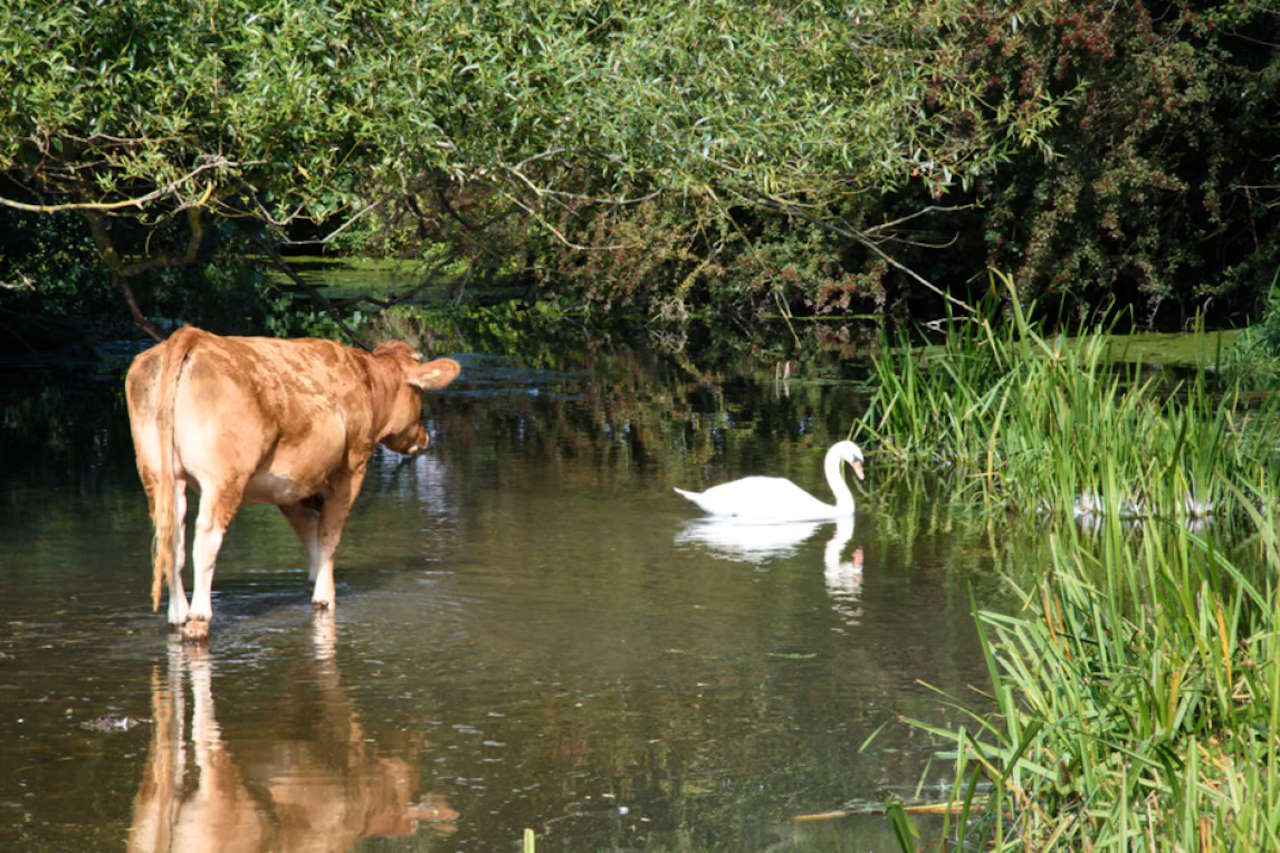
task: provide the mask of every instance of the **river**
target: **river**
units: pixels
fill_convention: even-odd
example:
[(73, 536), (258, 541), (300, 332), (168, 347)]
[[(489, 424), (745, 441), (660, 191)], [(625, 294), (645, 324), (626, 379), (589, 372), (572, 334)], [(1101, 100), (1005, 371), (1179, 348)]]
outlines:
[(0, 811), (0, 846), (9, 849), (515, 850), (529, 827), (540, 849), (895, 849), (883, 815), (795, 820), (892, 797), (940, 800), (951, 768), (931, 757), (939, 745), (898, 720), (903, 715), (945, 723), (957, 718), (926, 684), (966, 697), (987, 681), (970, 614), (969, 591), (994, 594), (991, 548), (981, 536), (957, 534), (927, 501), (889, 499), (870, 454), (854, 522), (729, 532), (706, 523), (671, 487), (700, 488), (755, 472), (786, 476), (823, 498), (822, 453), (850, 430), (863, 398), (849, 383), (696, 374), (640, 351), (537, 370), (496, 357), (461, 353), (464, 375), (424, 407), (433, 446), (416, 459), (377, 454), (337, 555), (337, 605), (333, 614), (313, 614), (302, 550), (274, 507), (247, 507), (232, 524), (219, 559), (208, 647), (183, 646), (149, 605), (151, 527), (135, 470), (119, 376), (7, 375), (0, 490)]

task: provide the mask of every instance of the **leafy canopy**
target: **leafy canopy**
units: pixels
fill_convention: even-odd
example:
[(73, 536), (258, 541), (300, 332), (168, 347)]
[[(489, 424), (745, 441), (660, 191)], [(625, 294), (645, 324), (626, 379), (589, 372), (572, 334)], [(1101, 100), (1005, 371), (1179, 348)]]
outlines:
[[(191, 206), (283, 224), (296, 216), (317, 222), (353, 214), (381, 196), (411, 190), (424, 180), (488, 184), (528, 211), (550, 194), (664, 192), (824, 207), (855, 194), (892, 190), (917, 177), (935, 189), (971, 179), (1020, 147), (1032, 146), (1053, 119), (1058, 105), (1048, 97), (985, 96), (946, 37), (964, 22), (968, 4), (959, 0), (741, 3), (736, 0), (652, 0), (636, 3), (489, 0), (450, 3), (337, 0), (307, 4), (237, 0), (138, 0), (128, 3), (14, 0), (0, 7), (0, 195), (11, 203), (73, 205), (153, 222)], [(1051, 3), (1012, 3), (1004, 11), (1014, 27)]]

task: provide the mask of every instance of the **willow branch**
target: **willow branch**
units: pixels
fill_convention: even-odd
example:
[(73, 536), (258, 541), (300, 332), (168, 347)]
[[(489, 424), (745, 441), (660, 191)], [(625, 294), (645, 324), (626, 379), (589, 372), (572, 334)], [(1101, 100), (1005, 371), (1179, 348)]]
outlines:
[(864, 232), (840, 226), (767, 198), (757, 197), (756, 203), (768, 209), (796, 217), (829, 232), (858, 242), (886, 262), (947, 301), (971, 314), (977, 314), (972, 306), (943, 290), (885, 252)]
[[(198, 167), (186, 174), (142, 196), (111, 202), (70, 202), (46, 205), (26, 203), (0, 196), (0, 205), (27, 212), (40, 213), (53, 213), (67, 211), (107, 212), (132, 207), (141, 208), (148, 203), (164, 196), (172, 194), (177, 188), (204, 172), (213, 169), (233, 168), (239, 165), (220, 157)], [(206, 197), (213, 187), (211, 183), (205, 192)]]
[(894, 227), (911, 220), (932, 213), (943, 213), (956, 212), (976, 208), (976, 203), (963, 204), (965, 205), (945, 206), (929, 205), (914, 212), (890, 221), (864, 229), (860, 232), (868, 235), (882, 230)]
[[(384, 203), (385, 197), (369, 204), (348, 218), (337, 227), (322, 238), (307, 240), (284, 240), (281, 245), (293, 246), (326, 245), (341, 233), (360, 219), (380, 206)], [(289, 220), (294, 219), (303, 208), (301, 204), (299, 210), (290, 216)], [(272, 222), (273, 225), (283, 225), (287, 223)], [(261, 211), (261, 205), (257, 205)]]
[(600, 205), (629, 206), (636, 205), (660, 195), (661, 190), (655, 190), (640, 196), (632, 197), (611, 198), (564, 191), (538, 185), (522, 172), (520, 167), (534, 159), (556, 153), (557, 149), (528, 158), (515, 166), (502, 165), (503, 171), (516, 178), (531, 191), (536, 198), (551, 197)]
[(87, 212), (83, 214), (100, 255), (106, 262), (113, 282), (120, 291), (136, 325), (157, 341), (162, 341), (166, 338), (147, 318), (141, 310), (127, 279), (157, 268), (190, 265), (196, 260), (203, 235), (203, 228), (200, 206), (187, 207), (189, 234), (185, 251), (180, 255), (166, 253), (130, 264), (125, 264), (110, 237), (103, 216), (97, 212)]
[(185, 251), (180, 255), (167, 253), (150, 257), (142, 261), (125, 264), (110, 237), (103, 217), (96, 212), (90, 212), (83, 214), (95, 244), (113, 275), (123, 278), (131, 278), (153, 269), (168, 267), (190, 265), (196, 260), (203, 235), (203, 226), (200, 207), (193, 206), (186, 209), (189, 228), (189, 234)]
[(250, 235), (251, 241), (260, 248), (276, 268), (283, 273), (299, 288), (309, 295), (313, 303), (325, 311), (352, 343), (367, 352), (371, 349), (347, 324), (330, 300), (324, 297), (317, 288), (303, 280), (293, 268), (280, 254), (278, 250), (254, 230)]
[(612, 244), (605, 246), (595, 246), (580, 244), (570, 240), (561, 231), (551, 224), (541, 215), (512, 194), (502, 191), (501, 195), (525, 212), (557, 238), (562, 244), (571, 249), (585, 251), (613, 251), (638, 248), (640, 244)]
[(112, 271), (112, 280), (120, 291), (133, 318), (136, 325), (158, 342), (165, 341), (165, 336), (148, 320), (139, 307), (131, 288), (125, 279)]

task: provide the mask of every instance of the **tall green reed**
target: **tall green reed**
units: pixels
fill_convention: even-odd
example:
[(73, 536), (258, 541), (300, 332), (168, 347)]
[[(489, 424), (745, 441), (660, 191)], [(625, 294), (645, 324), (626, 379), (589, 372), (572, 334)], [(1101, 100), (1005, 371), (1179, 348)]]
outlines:
[[(939, 346), (912, 349), (904, 333), (895, 341), (887, 339), (872, 365), (877, 387), (858, 429), (878, 451), (878, 465), (927, 465), (953, 476), (957, 497), (982, 503), (988, 510), (1059, 511), (1095, 507), (1099, 514), (1199, 515), (1223, 502), (1222, 482), (1254, 482), (1257, 461), (1272, 454), (1266, 431), (1251, 428), (1259, 413), (1239, 392), (1221, 393), (1212, 389), (1203, 372), (1176, 380), (1136, 364), (1115, 365), (1108, 357), (1109, 338), (1101, 328), (1071, 338), (1041, 335), (1014, 300), (1012, 315), (1003, 324), (989, 318), (953, 322), (953, 330)], [(995, 272), (992, 280), (1013, 292), (1012, 283)]]
[[(985, 510), (989, 530), (1034, 530), (1035, 547), (1006, 571), (1013, 608), (975, 610), (995, 712), (972, 712), (951, 696), (943, 700), (965, 711), (965, 724), (951, 730), (908, 720), (948, 741), (956, 772), (943, 842), (997, 849), (1209, 849), (1221, 846), (1280, 849), (1280, 606), (1275, 579), (1280, 563), (1280, 502), (1272, 485), (1280, 439), (1270, 398), (1217, 388), (1204, 371), (1176, 378), (1107, 361), (1107, 336), (1097, 329), (1072, 338), (1044, 336), (1027, 320), (1015, 297), (1008, 322), (959, 321), (943, 344), (923, 351), (888, 342), (874, 365), (880, 386), (861, 425), (884, 468), (931, 466), (952, 479), (954, 498)], [(1096, 534), (1071, 521), (1083, 498), (1098, 521)], [(1210, 506), (1216, 519), (1200, 533), (1190, 519)], [(1010, 281), (996, 273), (992, 280), (1014, 295)]]
[[(999, 849), (1209, 849), (1219, 842), (1242, 849), (1280, 849), (1280, 806), (1276, 754), (1280, 741), (1280, 611), (1271, 571), (1256, 576), (1184, 526), (1147, 519), (1138, 537), (1109, 521), (1099, 551), (1083, 545), (1070, 525), (1049, 535), (1049, 571), (1027, 583), (1013, 584), (1020, 604), (1013, 614), (982, 609), (976, 613), (991, 682), (992, 716), (968, 712), (968, 724), (956, 731), (908, 720), (952, 743), (957, 776), (950, 803), (957, 820), (947, 829), (950, 842)], [(972, 794), (981, 779), (988, 793), (976, 811)], [(1258, 523), (1274, 535), (1275, 519), (1260, 516)]]

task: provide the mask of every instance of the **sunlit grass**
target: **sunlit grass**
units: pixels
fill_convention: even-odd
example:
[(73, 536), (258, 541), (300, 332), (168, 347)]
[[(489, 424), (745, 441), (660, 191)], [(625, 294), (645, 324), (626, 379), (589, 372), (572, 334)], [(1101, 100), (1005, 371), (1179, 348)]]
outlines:
[(1134, 363), (1115, 365), (1107, 351), (1113, 345), (1101, 330), (1071, 338), (1042, 336), (1027, 320), (1015, 302), (1011, 320), (997, 328), (990, 319), (957, 322), (943, 344), (922, 354), (902, 340), (887, 343), (873, 363), (877, 390), (857, 430), (876, 451), (878, 466), (929, 467), (953, 476), (958, 499), (980, 501), (991, 511), (1073, 513), (1082, 498), (1104, 515), (1198, 516), (1233, 504), (1224, 483), (1256, 484), (1276, 446), (1270, 430), (1258, 427), (1273, 420), (1255, 398), (1211, 388), (1203, 370), (1176, 381)]
[[(991, 715), (970, 714), (966, 725), (952, 731), (910, 720), (952, 743), (957, 775), (948, 809), (954, 817), (944, 835), (986, 848), (1061, 849), (1211, 849), (1216, 841), (1244, 849), (1280, 848), (1280, 798), (1275, 754), (1280, 741), (1280, 660), (1276, 647), (1280, 623), (1272, 574), (1257, 579), (1185, 527), (1146, 520), (1139, 536), (1107, 524), (1100, 550), (1080, 542), (1071, 526), (1049, 535), (1047, 571), (1015, 588), (1021, 605), (1013, 614), (986, 610), (976, 614), (990, 678)], [(1258, 517), (1269, 541), (1266, 565), (1277, 566), (1274, 519)]]
[[(1012, 321), (997, 331), (990, 322), (966, 322), (925, 359), (904, 345), (886, 347), (875, 368), (881, 386), (861, 428), (871, 435), (879, 466), (909, 469), (927, 465), (950, 473), (955, 502), (983, 510), (990, 531), (1038, 532), (1038, 545), (1004, 567), (1014, 606), (975, 612), (990, 679), (986, 704), (993, 713), (966, 712), (965, 724), (950, 729), (908, 720), (953, 745), (944, 755), (956, 764), (943, 843), (974, 849), (1280, 849), (1280, 608), (1275, 579), (1280, 563), (1280, 521), (1272, 474), (1280, 441), (1271, 405), (1215, 385), (1202, 370), (1172, 382), (1169, 377), (1106, 361), (1104, 334), (1052, 339), (1039, 334), (1014, 305)], [(918, 844), (904, 813), (891, 811), (904, 850)], [(1090, 496), (1095, 525), (1076, 524), (1081, 496)], [(942, 699), (964, 710), (963, 696)]]

